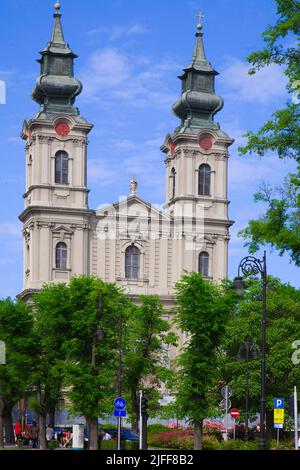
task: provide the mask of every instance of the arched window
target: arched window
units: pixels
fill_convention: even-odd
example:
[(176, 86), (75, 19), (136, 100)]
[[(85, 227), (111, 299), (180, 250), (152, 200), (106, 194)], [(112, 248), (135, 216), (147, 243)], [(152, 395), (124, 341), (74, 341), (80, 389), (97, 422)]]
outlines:
[(125, 256), (125, 277), (129, 279), (138, 279), (139, 277), (140, 263), (140, 251), (136, 246), (132, 245), (126, 249)]
[(64, 151), (60, 151), (56, 153), (55, 160), (55, 182), (61, 184), (68, 184), (69, 160), (68, 154)]
[(171, 198), (173, 199), (175, 197), (176, 187), (176, 172), (175, 168), (172, 168), (171, 173)]
[(209, 275), (209, 254), (206, 252), (201, 252), (199, 255), (199, 264), (198, 268), (199, 274), (200, 274), (204, 277), (208, 277)]
[(62, 242), (61, 242), (56, 245), (56, 269), (67, 269), (67, 263), (68, 249), (66, 244)]
[(201, 195), (210, 195), (211, 177), (211, 169), (209, 165), (207, 164), (202, 164), (199, 168), (199, 177), (198, 194)]

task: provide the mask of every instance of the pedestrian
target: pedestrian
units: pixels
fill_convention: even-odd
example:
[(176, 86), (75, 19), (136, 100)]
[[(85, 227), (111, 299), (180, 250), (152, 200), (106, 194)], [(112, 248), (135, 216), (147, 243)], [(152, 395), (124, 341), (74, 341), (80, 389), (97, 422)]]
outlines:
[(16, 440), (21, 440), (22, 438), (22, 429), (20, 421), (17, 421), (14, 426), (14, 431)]
[(53, 428), (49, 425), (47, 425), (46, 430), (46, 439), (48, 442), (52, 440), (54, 437), (55, 432)]
[(33, 421), (31, 428), (31, 432), (32, 448), (36, 449), (37, 447), (38, 449), (39, 433), (39, 427), (35, 421)]

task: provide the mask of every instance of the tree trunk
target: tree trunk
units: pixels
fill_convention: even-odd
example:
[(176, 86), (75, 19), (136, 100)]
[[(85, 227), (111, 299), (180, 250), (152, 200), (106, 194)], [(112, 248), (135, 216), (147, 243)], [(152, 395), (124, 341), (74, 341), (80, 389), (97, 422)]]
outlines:
[(15, 439), (13, 427), (12, 416), (12, 406), (6, 405), (8, 406), (5, 406), (2, 412), (3, 422), (3, 427), (5, 431), (5, 443), (8, 444), (15, 444)]
[(266, 439), (267, 445), (271, 442), (273, 433), (273, 412), (269, 410), (267, 410), (266, 413)]
[(202, 422), (195, 422), (194, 425), (194, 450), (202, 450), (203, 446), (202, 439)]
[(136, 433), (139, 433), (139, 399), (137, 394), (137, 390), (133, 388), (131, 391), (132, 410), (131, 425), (132, 431)]
[(44, 414), (39, 414), (39, 443), (40, 447), (38, 447), (42, 450), (46, 450), (47, 449), (46, 434), (46, 415)]
[(53, 428), (54, 430), (55, 424), (55, 409), (50, 412), (49, 413), (49, 426)]
[(0, 397), (0, 448), (4, 448), (4, 444), (3, 431), (4, 430), (3, 425), (3, 416), (2, 418), (3, 410), (2, 401)]
[(99, 450), (99, 442), (98, 423), (98, 419), (96, 418), (86, 418), (87, 426), (88, 426), (89, 444), (89, 450)]

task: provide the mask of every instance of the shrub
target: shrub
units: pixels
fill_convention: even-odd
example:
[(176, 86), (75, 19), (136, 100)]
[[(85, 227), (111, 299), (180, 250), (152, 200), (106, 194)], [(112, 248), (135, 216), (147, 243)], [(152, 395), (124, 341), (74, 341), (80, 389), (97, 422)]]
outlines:
[(218, 421), (205, 420), (203, 426), (203, 434), (208, 436), (212, 436), (219, 440), (220, 442), (222, 439), (222, 430), (225, 429), (224, 425)]
[(161, 432), (168, 431), (169, 431), (169, 427), (168, 427), (165, 425), (158, 423), (154, 423), (156, 424), (152, 424), (148, 425), (148, 434), (157, 434)]
[[(237, 440), (243, 440), (245, 439), (245, 435), (246, 429), (245, 425), (241, 423), (235, 425), (235, 435)], [(254, 440), (257, 436), (257, 432), (256, 427), (251, 427), (253, 428), (248, 428), (248, 439), (250, 440)], [(229, 438), (233, 439), (233, 429), (230, 429), (228, 433)]]
[(170, 431), (166, 431), (156, 434), (149, 436), (148, 442), (150, 446), (162, 448), (175, 449), (189, 450), (193, 449), (193, 442), (194, 438), (191, 430), (185, 429), (186, 430)]
[(116, 440), (104, 441), (102, 439), (99, 446), (100, 450), (116, 450)]
[(270, 449), (273, 450), (292, 450), (294, 447), (294, 442), (292, 441), (288, 441), (280, 442), (278, 446), (277, 444), (277, 440), (272, 440), (270, 444)]
[(51, 440), (47, 443), (47, 447), (51, 450), (54, 450), (58, 448), (59, 446), (59, 442), (57, 440), (53, 439)]
[(229, 441), (224, 441), (219, 443), (219, 449), (222, 450), (258, 450), (258, 442), (256, 441), (245, 442), (241, 440), (227, 440)]
[(18, 439), (16, 442), (16, 443), (19, 448), (23, 448), (24, 444), (24, 440), (22, 439)]
[(219, 450), (220, 448), (220, 443), (216, 437), (212, 436), (204, 436), (203, 439), (203, 450)]
[(131, 450), (139, 450), (139, 443), (134, 441), (124, 441), (122, 444), (122, 449), (130, 451)]

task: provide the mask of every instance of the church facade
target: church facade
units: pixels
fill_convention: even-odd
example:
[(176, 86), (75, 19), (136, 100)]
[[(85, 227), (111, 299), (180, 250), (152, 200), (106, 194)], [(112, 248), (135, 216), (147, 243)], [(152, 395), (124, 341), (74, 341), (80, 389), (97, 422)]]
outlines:
[(24, 250), (24, 283), (21, 295), (25, 300), (48, 282), (68, 282), (73, 275), (95, 275), (108, 282), (114, 282), (123, 287), (130, 297), (135, 299), (142, 294), (157, 294), (170, 312), (175, 305), (174, 286), (185, 270), (200, 272), (205, 278), (217, 281), (227, 277), (229, 229), (233, 222), (228, 218), (228, 148), (234, 142), (213, 119), (223, 106), (223, 101), (215, 92), (215, 78), (217, 73), (206, 59), (203, 43), (202, 24), (197, 25), (195, 49), (191, 61), (180, 77), (182, 88), (180, 99), (173, 105), (173, 111), (180, 119), (178, 127), (167, 135), (161, 149), (165, 157), (166, 187), (166, 202), (161, 208), (139, 198), (137, 181), (133, 178), (130, 183), (130, 194), (127, 198), (95, 211), (89, 208), (87, 162), (88, 137), (93, 125), (85, 119), (74, 105), (76, 97), (82, 92), (82, 84), (74, 76), (73, 64), (76, 56), (65, 41), (61, 21), (60, 6), (57, 2), (51, 40), (40, 53), (40, 73), (31, 97), (41, 106), (36, 116), (24, 122), (22, 136), (26, 143), (26, 191), (24, 195), (25, 209), (19, 217), (23, 224)]

